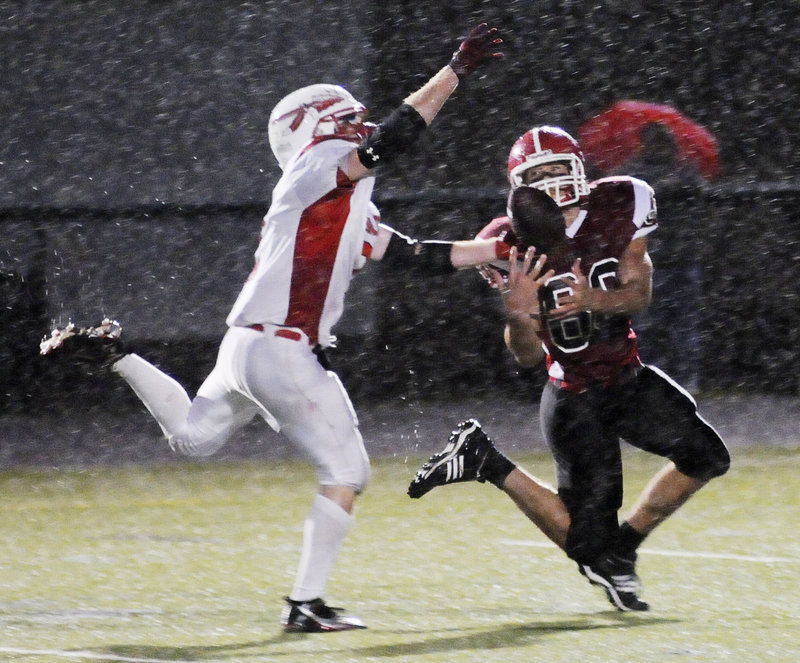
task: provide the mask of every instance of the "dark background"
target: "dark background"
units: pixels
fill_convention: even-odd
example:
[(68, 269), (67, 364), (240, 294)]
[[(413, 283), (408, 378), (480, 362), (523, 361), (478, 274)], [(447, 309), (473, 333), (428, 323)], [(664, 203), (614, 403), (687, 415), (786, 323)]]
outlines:
[[(557, 124), (574, 133), (581, 122), (621, 98), (671, 104), (712, 131), (719, 145), (724, 175), (701, 191), (656, 186), (662, 223), (651, 244), (656, 270), (656, 298), (650, 314), (641, 320), (643, 359), (660, 364), (693, 389), (799, 394), (800, 252), (797, 103), (800, 88), (800, 7), (794, 2), (513, 2), (315, 2), (133, 1), (10, 2), (0, 0), (0, 228), (3, 240), (0, 250), (0, 395), (3, 411), (32, 411), (65, 406), (132, 408), (141, 407), (124, 385), (66, 363), (37, 357), (38, 341), (52, 325), (96, 323), (104, 314), (120, 318), (134, 347), (194, 390), (211, 367), (228, 310), (250, 268), (261, 221), (279, 172), (267, 145), (267, 118), (275, 102), (297, 87), (316, 82), (342, 83), (370, 108), (377, 121), (447, 62), (463, 33), (483, 19), (502, 30), (506, 57), (460, 86), (416, 151), (380, 173), (375, 196), (386, 222), (412, 235), (450, 239), (470, 237), (492, 217), (504, 213), (505, 161), (513, 140), (535, 123)], [(541, 385), (542, 371), (518, 371), (503, 348), (496, 298), (474, 270), (425, 280), (375, 264), (354, 280), (333, 361), (356, 401), (498, 393), (528, 399)]]

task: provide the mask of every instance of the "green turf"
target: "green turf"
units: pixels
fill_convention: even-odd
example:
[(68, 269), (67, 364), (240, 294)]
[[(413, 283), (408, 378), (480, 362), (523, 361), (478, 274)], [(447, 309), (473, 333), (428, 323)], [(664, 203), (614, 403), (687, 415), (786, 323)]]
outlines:
[[(796, 478), (800, 473), (800, 451), (735, 449), (732, 472), (709, 486), (645, 542), (639, 567), (653, 611), (646, 614), (622, 614), (612, 610), (599, 590), (590, 587), (563, 555), (534, 530), (501, 492), (488, 485), (466, 484), (439, 489), (417, 501), (405, 497), (405, 488), (421, 458), (375, 459), (372, 484), (359, 503), (356, 522), (330, 585), (328, 598), (367, 619), (367, 631), (305, 636), (282, 635), (277, 623), (282, 597), (289, 590), (298, 556), (301, 525), (314, 487), (305, 465), (248, 463), (2, 473), (0, 576), (0, 660), (31, 663), (71, 661), (280, 661), (524, 662), (533, 661), (675, 661), (792, 662), (800, 661), (800, 498)], [(625, 455), (629, 501), (658, 465), (656, 460), (635, 451)], [(517, 458), (538, 475), (550, 478), (550, 461), (542, 454)]]

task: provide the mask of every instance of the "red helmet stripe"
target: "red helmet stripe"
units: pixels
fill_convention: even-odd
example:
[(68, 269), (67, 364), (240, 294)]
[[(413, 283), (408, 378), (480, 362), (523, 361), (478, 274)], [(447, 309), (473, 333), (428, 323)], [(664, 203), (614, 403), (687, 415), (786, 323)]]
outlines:
[(297, 130), (304, 120), (307, 109), (312, 108), (320, 113), (331, 106), (342, 100), (338, 98), (331, 98), (331, 99), (316, 101), (309, 104), (304, 104), (275, 119), (274, 121), (281, 121), (295, 114), (295, 116), (291, 123), (289, 128), (293, 132)]

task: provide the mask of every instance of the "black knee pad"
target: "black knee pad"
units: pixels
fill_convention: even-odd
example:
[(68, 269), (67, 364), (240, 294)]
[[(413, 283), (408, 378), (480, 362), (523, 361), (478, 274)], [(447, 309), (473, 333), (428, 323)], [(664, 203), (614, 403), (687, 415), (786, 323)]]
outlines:
[(724, 475), (729, 469), (731, 460), (729, 452), (723, 441), (713, 428), (700, 419), (699, 423), (692, 441), (681, 452), (671, 459), (679, 471), (688, 476), (702, 481), (706, 481)]
[[(687, 392), (659, 370), (645, 365), (637, 379), (638, 388), (649, 392), (653, 401), (662, 403), (662, 416), (669, 417), (669, 421), (662, 421), (664, 428), (674, 435), (675, 444), (667, 457), (674, 462), (678, 470), (695, 479), (706, 481), (726, 473), (730, 465), (730, 455), (724, 442), (715, 429), (698, 414), (696, 402)], [(658, 454), (658, 450), (651, 449)]]

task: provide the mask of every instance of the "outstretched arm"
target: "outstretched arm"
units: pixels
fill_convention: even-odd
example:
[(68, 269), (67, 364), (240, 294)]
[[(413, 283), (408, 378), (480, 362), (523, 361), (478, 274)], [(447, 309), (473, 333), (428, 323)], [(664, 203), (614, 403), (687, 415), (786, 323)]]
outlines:
[(498, 238), (463, 240), (456, 241), (418, 240), (408, 237), (384, 224), (379, 224), (377, 237), (372, 240), (370, 259), (381, 260), (385, 258), (401, 265), (423, 268), (426, 273), (433, 275), (486, 264), (499, 259), (507, 259), (511, 247)]
[(496, 50), (502, 42), (496, 28), (490, 28), (483, 23), (473, 29), (454, 54), (449, 64), (444, 67), (419, 89), (408, 96), (400, 106), (383, 121), (361, 145), (346, 156), (342, 164), (342, 169), (349, 179), (353, 181), (367, 176), (372, 168), (389, 161), (409, 148), (435, 117), (461, 80), (470, 74), (484, 61), (503, 56)]
[(489, 28), (485, 22), (475, 27), (453, 55), (450, 62), (421, 88), (407, 97), (403, 102), (414, 108), (425, 121), (429, 125), (459, 82), (476, 70), (484, 61), (502, 57), (502, 53), (496, 51), (502, 42), (496, 28)]

